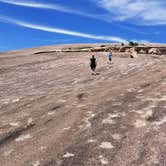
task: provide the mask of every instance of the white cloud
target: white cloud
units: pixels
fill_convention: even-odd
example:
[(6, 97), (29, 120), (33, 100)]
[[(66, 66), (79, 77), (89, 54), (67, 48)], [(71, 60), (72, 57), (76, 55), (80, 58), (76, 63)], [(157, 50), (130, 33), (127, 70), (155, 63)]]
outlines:
[(137, 22), (137, 24), (147, 24), (145, 25), (151, 24), (155, 25), (160, 24), (166, 24), (166, 2), (165, 2), (162, 0), (118, 0), (93, 0), (91, 1), (95, 1), (99, 6), (100, 7), (104, 9), (108, 12), (109, 18), (120, 21), (132, 20), (136, 20)]
[(83, 12), (77, 9), (73, 9), (57, 4), (41, 3), (33, 1), (19, 0), (0, 0), (0, 2), (9, 4), (14, 5), (27, 7), (45, 9), (49, 9), (67, 13), (80, 15), (105, 21), (110, 22), (114, 21), (114, 20), (118, 21), (135, 20), (137, 22), (133, 21), (130, 23), (139, 24), (147, 24), (145, 25), (151, 24), (155, 25), (160, 24), (166, 24), (166, 3), (162, 0), (88, 0), (93, 2), (95, 7), (97, 5), (105, 10), (108, 13), (102, 14), (97, 14), (99, 15)]
[[(80, 10), (71, 8), (57, 4), (43, 3), (39, 3), (35, 1), (17, 0), (0, 0), (0, 2), (18, 6), (35, 8), (44, 9), (48, 9), (66, 13), (74, 14), (86, 17), (103, 21), (113, 24), (116, 24), (117, 27), (125, 29), (125, 30), (140, 34), (150, 34), (147, 32), (141, 31), (130, 26), (122, 25), (114, 22), (114, 20), (124, 20), (128, 18), (129, 17), (129, 13), (125, 15), (124, 13), (123, 15), (119, 11), (115, 14), (112, 15), (110, 12), (110, 7), (113, 7), (112, 14), (118, 7), (122, 8), (122, 11), (127, 11), (123, 9), (127, 2), (129, 2), (129, 0), (90, 0), (88, 1), (92, 1), (96, 3), (93, 4), (96, 6), (96, 4), (99, 4), (99, 6), (109, 11), (108, 14), (95, 14), (84, 12)], [(134, 23), (136, 22), (131, 22)], [(96, 2), (97, 1), (97, 3)]]
[(40, 3), (33, 1), (17, 0), (0, 0), (0, 2), (12, 5), (20, 6), (25, 7), (35, 8), (42, 9), (46, 9), (55, 10), (61, 12), (67, 13), (74, 14), (87, 17), (98, 19), (100, 19), (99, 16), (93, 14), (89, 14), (84, 12), (81, 12), (80, 10), (69, 8), (68, 7), (57, 4), (53, 3), (55, 4), (45, 3)]
[(32, 1), (16, 0), (0, 0), (0, 2), (9, 4), (19, 6), (21, 6), (35, 8), (45, 9), (49, 9), (65, 12), (72, 12), (71, 10), (65, 7), (61, 6), (57, 4), (54, 4), (40, 3)]
[(7, 18), (9, 17), (4, 17), (0, 16), (0, 21), (1, 21), (12, 24), (23, 27), (39, 30), (49, 32), (63, 34), (68, 35), (81, 37), (86, 38), (98, 40), (108, 41), (119, 42), (128, 42), (124, 39), (119, 37), (112, 36), (96, 35), (84, 33), (68, 30), (64, 29), (60, 29), (58, 28), (45, 26), (34, 24), (29, 23), (21, 21), (15, 19)]

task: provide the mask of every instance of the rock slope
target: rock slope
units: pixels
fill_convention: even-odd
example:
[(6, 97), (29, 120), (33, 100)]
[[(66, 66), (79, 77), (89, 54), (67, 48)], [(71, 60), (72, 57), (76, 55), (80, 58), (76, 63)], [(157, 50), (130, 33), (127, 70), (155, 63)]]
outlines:
[(93, 53), (74, 52), (72, 53), (56, 52), (45, 52), (38, 48), (38, 54), (34, 54), (34, 50), (28, 50), (16, 51), (0, 54), (0, 165), (5, 166), (101, 166), (105, 165), (112, 166), (166, 166), (166, 59), (164, 55), (153, 57), (149, 55), (140, 55), (135, 59), (124, 56), (114, 55), (111, 64), (107, 58), (107, 53), (99, 52), (101, 53), (93, 52), (97, 59), (97, 75), (92, 75), (89, 66), (89, 59)]

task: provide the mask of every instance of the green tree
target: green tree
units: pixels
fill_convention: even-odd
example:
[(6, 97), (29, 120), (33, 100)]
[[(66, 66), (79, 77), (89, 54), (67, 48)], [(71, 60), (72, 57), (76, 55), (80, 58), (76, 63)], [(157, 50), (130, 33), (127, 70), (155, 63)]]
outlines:
[(138, 46), (138, 43), (137, 42), (129, 41), (129, 46), (135, 47), (133, 46)]

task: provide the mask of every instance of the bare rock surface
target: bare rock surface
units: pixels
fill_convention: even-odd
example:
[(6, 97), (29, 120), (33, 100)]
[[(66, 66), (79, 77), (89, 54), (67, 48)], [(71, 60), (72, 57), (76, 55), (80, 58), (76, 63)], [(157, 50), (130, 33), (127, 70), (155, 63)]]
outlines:
[[(146, 55), (138, 55), (138, 58), (134, 59), (117, 55), (113, 56), (113, 62), (109, 63), (107, 57), (107, 53), (91, 53), (74, 52), (72, 53), (54, 52), (53, 49), (49, 52), (44, 52), (42, 48), (32, 50), (13, 51), (0, 54), (0, 165), (5, 166), (101, 166), (105, 165), (112, 166), (166, 166), (166, 59), (164, 55), (156, 58)], [(89, 58), (93, 54), (97, 57), (97, 75), (92, 75), (89, 66)]]

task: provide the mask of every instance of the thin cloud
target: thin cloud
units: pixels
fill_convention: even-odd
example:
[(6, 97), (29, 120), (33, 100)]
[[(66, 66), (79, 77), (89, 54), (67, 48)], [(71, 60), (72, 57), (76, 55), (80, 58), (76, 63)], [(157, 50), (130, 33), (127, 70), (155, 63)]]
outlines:
[(9, 4), (19, 6), (27, 7), (36, 8), (45, 9), (49, 9), (56, 10), (64, 12), (72, 12), (71, 10), (65, 7), (61, 6), (57, 4), (51, 4), (39, 3), (31, 1), (27, 1), (13, 0), (0, 0), (0, 2)]
[(12, 24), (19, 26), (28, 28), (33, 29), (49, 32), (55, 33), (68, 35), (73, 36), (81, 37), (86, 38), (97, 40), (109, 41), (114, 42), (128, 42), (124, 39), (119, 37), (112, 36), (96, 35), (84, 33), (73, 31), (64, 29), (54, 28), (56, 27), (51, 27), (40, 25), (33, 24), (26, 22), (21, 21), (14, 19), (13, 19), (6, 17), (2, 17), (1, 15), (0, 20), (1, 21)]
[(40, 3), (33, 1), (25, 1), (21, 0), (23, 1), (17, 0), (0, 0), (0, 2), (12, 5), (20, 6), (25, 7), (35, 8), (42, 9), (46, 9), (55, 10), (61, 12), (67, 13), (74, 14), (87, 17), (98, 19), (99, 16), (91, 14), (88, 14), (84, 12), (79, 11), (75, 9), (73, 9), (57, 4), (44, 3)]

